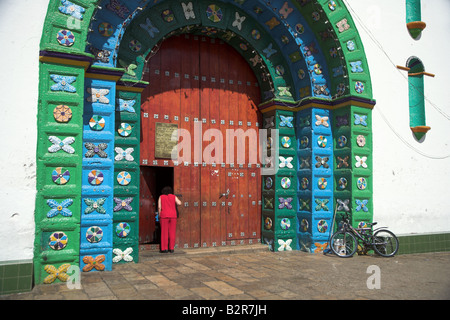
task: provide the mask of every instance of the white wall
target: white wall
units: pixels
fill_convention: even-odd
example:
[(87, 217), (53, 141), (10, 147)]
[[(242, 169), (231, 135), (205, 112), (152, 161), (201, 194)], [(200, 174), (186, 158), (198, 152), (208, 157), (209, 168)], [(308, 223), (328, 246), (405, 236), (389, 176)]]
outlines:
[[(420, 40), (416, 41), (410, 37), (406, 27), (405, 1), (377, 0), (346, 0), (363, 42), (369, 65), (373, 87), (373, 95), (377, 102), (373, 112), (374, 220), (390, 227), (395, 233), (402, 234), (450, 231), (450, 195), (448, 187), (450, 180), (450, 90), (449, 86), (450, 78), (448, 63), (450, 21), (447, 16), (450, 11), (450, 1), (444, 0), (422, 1), (422, 19), (427, 25)], [(409, 127), (408, 91), (407, 72), (396, 69), (392, 64), (404, 66), (411, 55), (421, 58), (427, 72), (435, 74), (436, 78), (424, 77), (425, 89), (425, 96), (446, 114), (446, 118), (426, 100), (426, 123), (431, 129), (422, 143), (415, 140)], [(358, 21), (358, 17), (371, 32), (367, 33)], [(387, 119), (388, 123), (383, 119), (382, 114)], [(354, 9), (355, 16), (350, 8)]]
[(48, 4), (48, 0), (26, 0), (19, 2), (15, 0), (0, 0), (0, 60), (2, 64), (0, 75), (0, 174), (1, 179), (0, 190), (0, 261), (28, 259), (33, 258), (33, 248), (35, 228), (34, 221), (34, 212), (36, 188), (36, 158), (38, 87), (39, 71), (38, 67), (39, 45)]

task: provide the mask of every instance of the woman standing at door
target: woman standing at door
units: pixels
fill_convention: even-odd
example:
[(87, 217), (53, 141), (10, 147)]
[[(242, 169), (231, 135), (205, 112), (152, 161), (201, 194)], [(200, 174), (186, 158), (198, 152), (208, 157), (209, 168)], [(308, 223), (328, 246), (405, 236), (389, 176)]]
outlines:
[(161, 252), (164, 253), (170, 252), (174, 252), (175, 239), (176, 233), (177, 211), (176, 206), (181, 205), (181, 201), (174, 195), (171, 187), (167, 186), (161, 190), (162, 195), (158, 198), (158, 211), (160, 216), (161, 236)]

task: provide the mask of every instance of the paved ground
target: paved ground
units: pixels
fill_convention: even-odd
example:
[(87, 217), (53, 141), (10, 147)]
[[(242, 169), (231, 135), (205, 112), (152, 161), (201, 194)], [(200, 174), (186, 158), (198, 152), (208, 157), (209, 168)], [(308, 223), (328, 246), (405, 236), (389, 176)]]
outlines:
[(69, 289), (65, 284), (39, 285), (28, 293), (0, 296), (0, 300), (72, 300), (76, 299), (91, 300), (129, 299), (172, 300), (241, 300), (283, 300), (362, 299), (450, 299), (450, 276), (448, 267), (450, 263), (450, 252), (421, 254), (401, 255), (391, 258), (383, 258), (376, 256), (355, 256), (346, 260), (332, 255), (312, 254), (296, 251), (275, 253), (267, 251), (266, 247), (258, 244), (252, 246), (177, 250), (174, 254), (164, 254), (148, 251), (141, 251), (140, 263), (114, 265), (112, 272), (92, 272), (81, 275), (81, 289)]

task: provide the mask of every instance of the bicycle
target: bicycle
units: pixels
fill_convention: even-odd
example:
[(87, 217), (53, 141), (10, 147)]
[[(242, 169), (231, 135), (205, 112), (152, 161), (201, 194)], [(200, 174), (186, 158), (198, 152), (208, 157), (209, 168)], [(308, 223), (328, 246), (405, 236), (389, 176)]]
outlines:
[(367, 223), (368, 227), (360, 228), (354, 228), (351, 224), (347, 212), (343, 217), (341, 223), (342, 224), (339, 230), (333, 234), (330, 240), (330, 246), (333, 253), (340, 257), (345, 258), (353, 256), (357, 250), (359, 245), (358, 240), (362, 241), (364, 251), (366, 252), (372, 248), (379, 255), (385, 257), (392, 257), (398, 252), (399, 242), (395, 234), (385, 227), (380, 227), (374, 230), (371, 229), (378, 223)]

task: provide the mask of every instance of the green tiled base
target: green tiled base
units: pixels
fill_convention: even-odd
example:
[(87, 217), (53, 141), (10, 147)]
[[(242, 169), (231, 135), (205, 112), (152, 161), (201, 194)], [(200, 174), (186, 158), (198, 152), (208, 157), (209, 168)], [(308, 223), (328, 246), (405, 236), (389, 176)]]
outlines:
[(398, 254), (407, 254), (416, 253), (435, 252), (450, 251), (450, 233), (432, 233), (428, 234), (406, 235), (398, 235), (399, 243), (399, 250)]
[(32, 287), (33, 273), (33, 265), (32, 260), (22, 260), (20, 261), (12, 261), (0, 262), (0, 295), (14, 293), (24, 292), (31, 291)]

